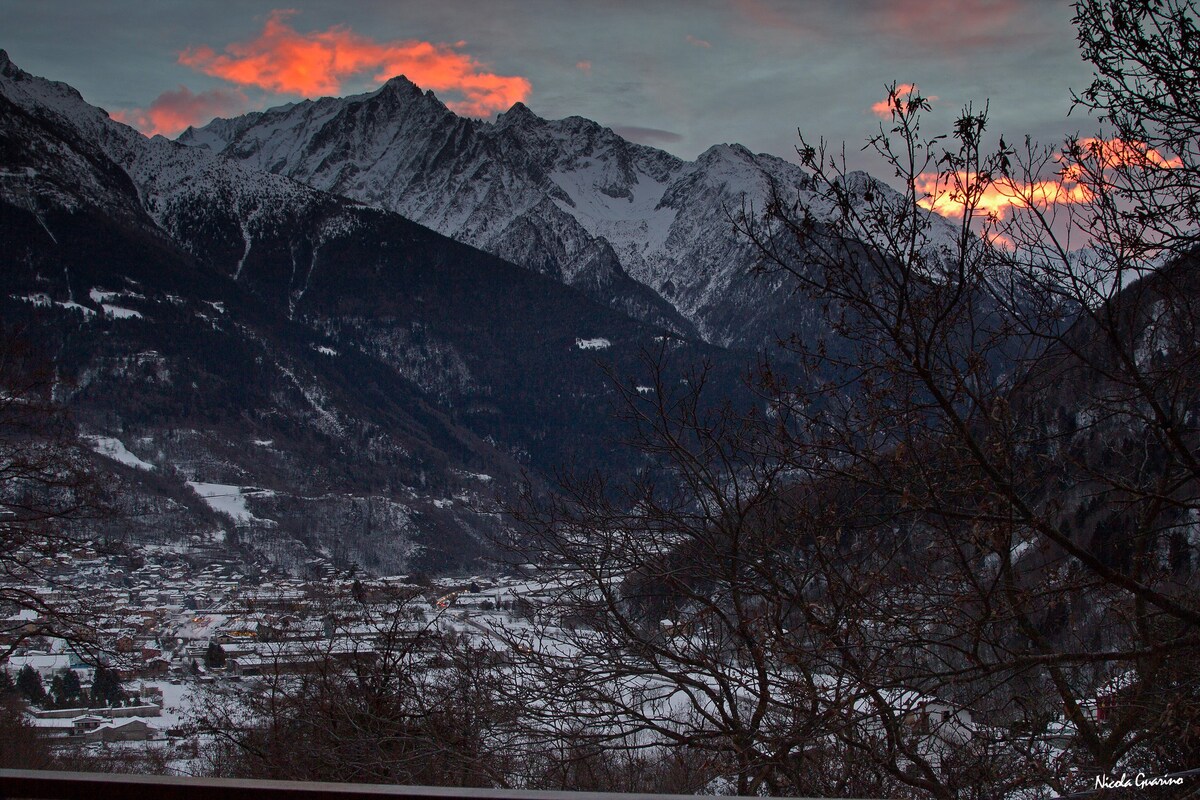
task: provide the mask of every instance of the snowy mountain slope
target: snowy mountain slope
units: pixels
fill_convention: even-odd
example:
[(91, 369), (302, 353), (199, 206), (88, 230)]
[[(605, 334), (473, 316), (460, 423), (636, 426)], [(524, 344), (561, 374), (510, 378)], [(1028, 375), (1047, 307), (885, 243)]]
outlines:
[[(488, 505), (476, 482), (459, 477), (468, 472), (495, 475), (497, 485), (512, 484), (519, 468), (510, 458), (447, 417), (423, 390), (389, 368), (353, 350), (334, 359), (320, 352), (328, 339), (283, 318), (252, 295), (182, 251), (139, 210), (136, 189), (120, 169), (67, 127), (49, 124), (0, 95), (0, 310), (7, 336), (17, 331), (55, 361), (57, 393), (96, 448), (117, 508), (128, 513), (111, 534), (137, 542), (190, 539), (248, 547), (247, 559), (266, 554), (288, 568), (305, 562), (316, 548), (334, 543), (342, 560), (394, 571), (419, 566), (440, 569), (473, 557), (494, 518), (471, 510)], [(218, 513), (185, 486), (184, 480), (252, 487), (246, 517)], [(405, 514), (378, 514), (370, 531), (352, 524), (352, 511), (365, 505), (405, 508)], [(473, 498), (455, 508), (435, 505), (446, 495)]]
[[(498, 141), (479, 135), (476, 122), (457, 117), (429, 93), (424, 94), (406, 79), (394, 79), (356, 104), (329, 98), (296, 104), (234, 120), (218, 120), (203, 131), (187, 131), (180, 141), (216, 151), (258, 169), (283, 174), (313, 186), (394, 211), (462, 241), (557, 278), (638, 317), (691, 336), (695, 330), (655, 293), (629, 278), (611, 252), (554, 205), (543, 202), (546, 191), (555, 191), (544, 170), (527, 156), (520, 140), (511, 136)], [(510, 162), (523, 164), (518, 175), (510, 175)], [(539, 231), (535, 240), (526, 235), (532, 229)]]

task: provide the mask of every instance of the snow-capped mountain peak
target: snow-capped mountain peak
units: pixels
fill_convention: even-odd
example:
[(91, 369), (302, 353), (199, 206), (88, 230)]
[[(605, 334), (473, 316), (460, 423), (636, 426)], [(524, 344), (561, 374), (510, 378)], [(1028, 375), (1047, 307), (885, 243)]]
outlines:
[(738, 296), (758, 305), (763, 287), (753, 287), (753, 256), (732, 232), (728, 216), (747, 197), (760, 203), (775, 185), (794, 191), (806, 185), (807, 177), (798, 167), (775, 157), (753, 154), (740, 145), (717, 145), (691, 163), (658, 149), (626, 141), (611, 129), (580, 116), (548, 121), (520, 101), (490, 122), (457, 117), (432, 95), (399, 76), (372, 93), (294, 104), (186, 131), (179, 141), (385, 209), (395, 211), (453, 237), (569, 283), (611, 305), (686, 334), (699, 331), (715, 342), (756, 345), (771, 337), (758, 323), (743, 324), (725, 300)]
[(494, 124), (499, 129), (504, 129), (516, 126), (537, 124), (546, 121), (533, 113), (523, 102), (517, 101), (509, 110), (498, 115)]

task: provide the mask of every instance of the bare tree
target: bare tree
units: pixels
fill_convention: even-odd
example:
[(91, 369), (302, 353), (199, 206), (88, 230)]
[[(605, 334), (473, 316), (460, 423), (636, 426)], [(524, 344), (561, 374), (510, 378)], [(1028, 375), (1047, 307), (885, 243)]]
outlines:
[(625, 387), (627, 407), (637, 433), (632, 444), (656, 461), (643, 475), (616, 484), (595, 476), (567, 482), (556, 497), (526, 506), (518, 515), (522, 558), (539, 565), (539, 580), (551, 588), (537, 603), (530, 622), (504, 632), (517, 659), (518, 689), (536, 690), (539, 699), (528, 707), (548, 749), (564, 739), (611, 751), (690, 754), (702, 764), (678, 790), (700, 791), (712, 779), (729, 777), (740, 794), (781, 787), (779, 776), (804, 770), (804, 751), (818, 729), (799, 700), (794, 665), (779, 657), (779, 626), (792, 616), (806, 586), (777, 583), (798, 574), (778, 572), (782, 531), (764, 527), (786, 484), (787, 462), (780, 458), (773, 424), (761, 417), (745, 420), (729, 405), (704, 408), (704, 370), (691, 374), (681, 392), (656, 361), (651, 366), (660, 378), (647, 398), (633, 386)]
[[(955, 129), (956, 150), (919, 138), (922, 97), (891, 95), (894, 126), (871, 143), (895, 168), (905, 187), (898, 196), (879, 186), (855, 185), (843, 165), (818, 146), (799, 150), (837, 209), (830, 220), (778, 202), (745, 228), (761, 247), (766, 268), (788, 271), (807, 292), (837, 309), (829, 321), (845, 356), (829, 358), (830, 346), (795, 345), (825, 375), (849, 376), (853, 393), (836, 383), (818, 402), (809, 386), (790, 394), (798, 412), (836, 435), (797, 443), (811, 477), (869, 487), (906, 515), (924, 551), (914, 596), (926, 610), (941, 596), (942, 641), (918, 640), (919, 668), (900, 677), (929, 691), (969, 697), (1023, 733), (1042, 731), (1056, 706), (1072, 726), (1071, 750), (1055, 761), (1029, 750), (1029, 775), (1058, 790), (1069, 787), (1067, 776), (1112, 771), (1137, 759), (1157, 758), (1159, 768), (1184, 767), (1187, 761), (1158, 758), (1184, 717), (1196, 719), (1194, 662), (1197, 644), (1195, 523), (1196, 369), (1197, 298), (1187, 201), (1200, 182), (1177, 152), (1195, 151), (1179, 115), (1170, 123), (1158, 98), (1189, 104), (1171, 73), (1153, 85), (1152, 71), (1193, 46), (1196, 10), (1189, 4), (1086, 4), (1078, 6), (1082, 43), (1103, 72), (1085, 97), (1106, 107), (1124, 137), (1070, 139), (1060, 152), (1006, 146), (984, 155), (985, 115), (966, 108)], [(949, 245), (922, 206), (956, 206), (961, 222)], [(1122, 85), (1119, 60), (1106, 60), (1106, 46), (1148, 67)], [(1031, 687), (1044, 701), (1029, 703), (1013, 686)], [(904, 615), (884, 614), (897, 629)]]
[[(1194, 254), (1197, 134), (1196, 13), (1191, 2), (1080, 3), (1076, 14), (1084, 55), (1098, 65), (1097, 81), (1078, 100), (1117, 130), (1052, 149), (984, 145), (988, 110), (965, 109), (949, 140), (920, 133), (924, 98), (891, 90), (893, 121), (869, 142), (896, 170), (900, 191), (848, 172), (840, 155), (802, 141), (799, 153), (828, 202), (801, 206), (782, 191), (766, 209), (746, 209), (737, 225), (760, 248), (763, 270), (783, 272), (824, 311), (829, 335), (820, 341), (789, 341), (789, 358), (760, 372), (761, 406), (750, 411), (703, 405), (703, 374), (691, 375), (690, 391), (662, 372), (651, 401), (631, 389), (626, 399), (648, 467), (627, 481), (581, 478), (519, 515), (532, 559), (556, 588), (530, 626), (509, 632), (530, 684), (551, 694), (541, 713), (548, 740), (579, 719), (593, 747), (705, 753), (696, 782), (728, 775), (738, 790), (991, 798), (1013, 792), (1063, 792), (1089, 785), (1093, 775), (1187, 768), (1195, 759), (1200, 611), (1194, 578), (1200, 566), (1197, 351), (1200, 296)], [(958, 209), (954, 226), (928, 208)]]
[[(478, 647), (392, 608), (351, 618), (359, 630), (285, 666), (283, 657), (254, 682), (214, 698), (204, 727), (219, 740), (213, 754), (221, 772), (269, 777), (643, 790), (946, 798), (1051, 795), (1089, 786), (1094, 775), (1194, 767), (1200, 736), (1200, 562), (1199, 385), (1200, 299), (1194, 244), (1197, 169), (1194, 5), (1164, 2), (1076, 4), (1081, 45), (1099, 72), (1078, 100), (1112, 130), (1056, 148), (985, 146), (988, 110), (964, 109), (950, 137), (923, 136), (924, 98), (891, 88), (892, 121), (869, 144), (896, 169), (898, 190), (852, 173), (841, 155), (802, 141), (799, 152), (825, 202), (801, 206), (782, 188), (766, 209), (746, 209), (735, 223), (761, 253), (763, 270), (785, 273), (825, 317), (826, 337), (784, 342), (784, 355), (758, 369), (752, 406), (711, 400), (705, 370), (672, 375), (665, 351), (646, 355), (657, 378), (650, 392), (615, 377), (644, 467), (628, 477), (573, 476), (553, 495), (530, 496), (515, 513), (514, 557), (539, 571), (510, 624), (483, 631), (496, 646)], [(958, 213), (950, 224), (929, 209)]]
[(1077, 0), (1074, 21), (1082, 54), (1095, 68), (1092, 83), (1075, 97), (1076, 104), (1089, 112), (1113, 133), (1111, 140), (1087, 139), (1073, 143), (1070, 167), (1084, 169), (1088, 187), (1102, 188), (1110, 207), (1102, 216), (1095, 207), (1086, 213), (1095, 221), (1104, 220), (1103, 240), (1123, 241), (1133, 256), (1165, 246), (1178, 253), (1196, 245), (1200, 206), (1195, 192), (1200, 161), (1197, 140), (1200, 111), (1196, 104), (1195, 76), (1200, 65), (1200, 31), (1196, 6), (1191, 0)]

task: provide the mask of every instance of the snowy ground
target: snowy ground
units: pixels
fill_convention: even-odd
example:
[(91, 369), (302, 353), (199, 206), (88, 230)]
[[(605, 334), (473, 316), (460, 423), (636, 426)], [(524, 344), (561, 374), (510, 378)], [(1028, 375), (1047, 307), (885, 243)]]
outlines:
[(198, 699), (194, 691), (195, 686), (164, 680), (142, 681), (143, 686), (157, 689), (162, 692), (162, 712), (160, 716), (150, 720), (153, 725), (165, 731), (178, 726), (193, 716)]

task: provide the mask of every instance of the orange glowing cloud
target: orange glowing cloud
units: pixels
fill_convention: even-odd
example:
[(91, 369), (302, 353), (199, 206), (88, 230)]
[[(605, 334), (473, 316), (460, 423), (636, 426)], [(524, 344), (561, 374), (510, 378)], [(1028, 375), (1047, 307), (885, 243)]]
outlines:
[[(1159, 151), (1142, 142), (1132, 141), (1128, 142), (1118, 138), (1107, 140), (1096, 138), (1078, 139), (1079, 159), (1094, 160), (1105, 170), (1115, 169), (1121, 167), (1172, 169), (1183, 167), (1182, 160), (1178, 157), (1167, 158)], [(1081, 174), (1079, 165), (1068, 165), (1064, 170), (1064, 176), (1077, 177)], [(1060, 160), (1066, 160), (1065, 156), (1060, 156)]]
[(466, 43), (438, 44), (416, 40), (376, 41), (342, 26), (301, 34), (286, 22), (295, 11), (275, 10), (268, 17), (262, 31), (255, 39), (228, 45), (221, 54), (206, 46), (189, 48), (179, 55), (180, 63), (239, 85), (260, 88), (272, 92), (310, 97), (340, 93), (343, 81), (367, 73), (378, 83), (401, 74), (425, 88), (462, 94), (463, 99), (446, 104), (458, 113), (470, 116), (487, 116), (528, 98), (532, 84), (524, 77), (498, 75), (486, 70), (476, 59), (459, 51)]
[(236, 115), (245, 111), (249, 104), (248, 98), (238, 89), (213, 89), (196, 94), (183, 85), (176, 89), (164, 92), (145, 109), (118, 110), (110, 115), (113, 119), (136, 128), (149, 136), (159, 134), (170, 137), (180, 133), (189, 126), (206, 123), (215, 117)]
[[(1183, 166), (1181, 158), (1166, 156), (1142, 142), (1128, 142), (1117, 138), (1111, 139), (1086, 138), (1078, 140), (1078, 148), (1070, 155), (1057, 153), (1058, 160), (1066, 163), (1055, 179), (1024, 182), (1003, 178), (980, 182), (976, 173), (921, 173), (914, 183), (916, 191), (923, 195), (918, 204), (943, 216), (961, 218), (966, 211), (965, 188), (982, 182), (973, 212), (1003, 219), (1011, 208), (1043, 208), (1053, 205), (1088, 203), (1095, 198), (1094, 186), (1102, 179), (1100, 173), (1120, 168), (1151, 169), (1175, 169)], [(1093, 162), (1100, 167), (1099, 174), (1084, 163)]]
[(965, 188), (981, 184), (978, 196), (973, 203), (973, 212), (1003, 219), (1011, 208), (1044, 208), (1051, 205), (1087, 203), (1095, 197), (1092, 189), (1067, 179), (1020, 182), (1005, 177), (981, 182), (977, 174), (960, 172), (947, 174), (923, 173), (917, 177), (914, 186), (917, 192), (924, 196), (918, 200), (918, 204), (943, 216), (961, 218), (966, 211)]
[(578, 70), (584, 74), (590, 76), (592, 67), (591, 61), (585, 60), (581, 60), (575, 65)]

